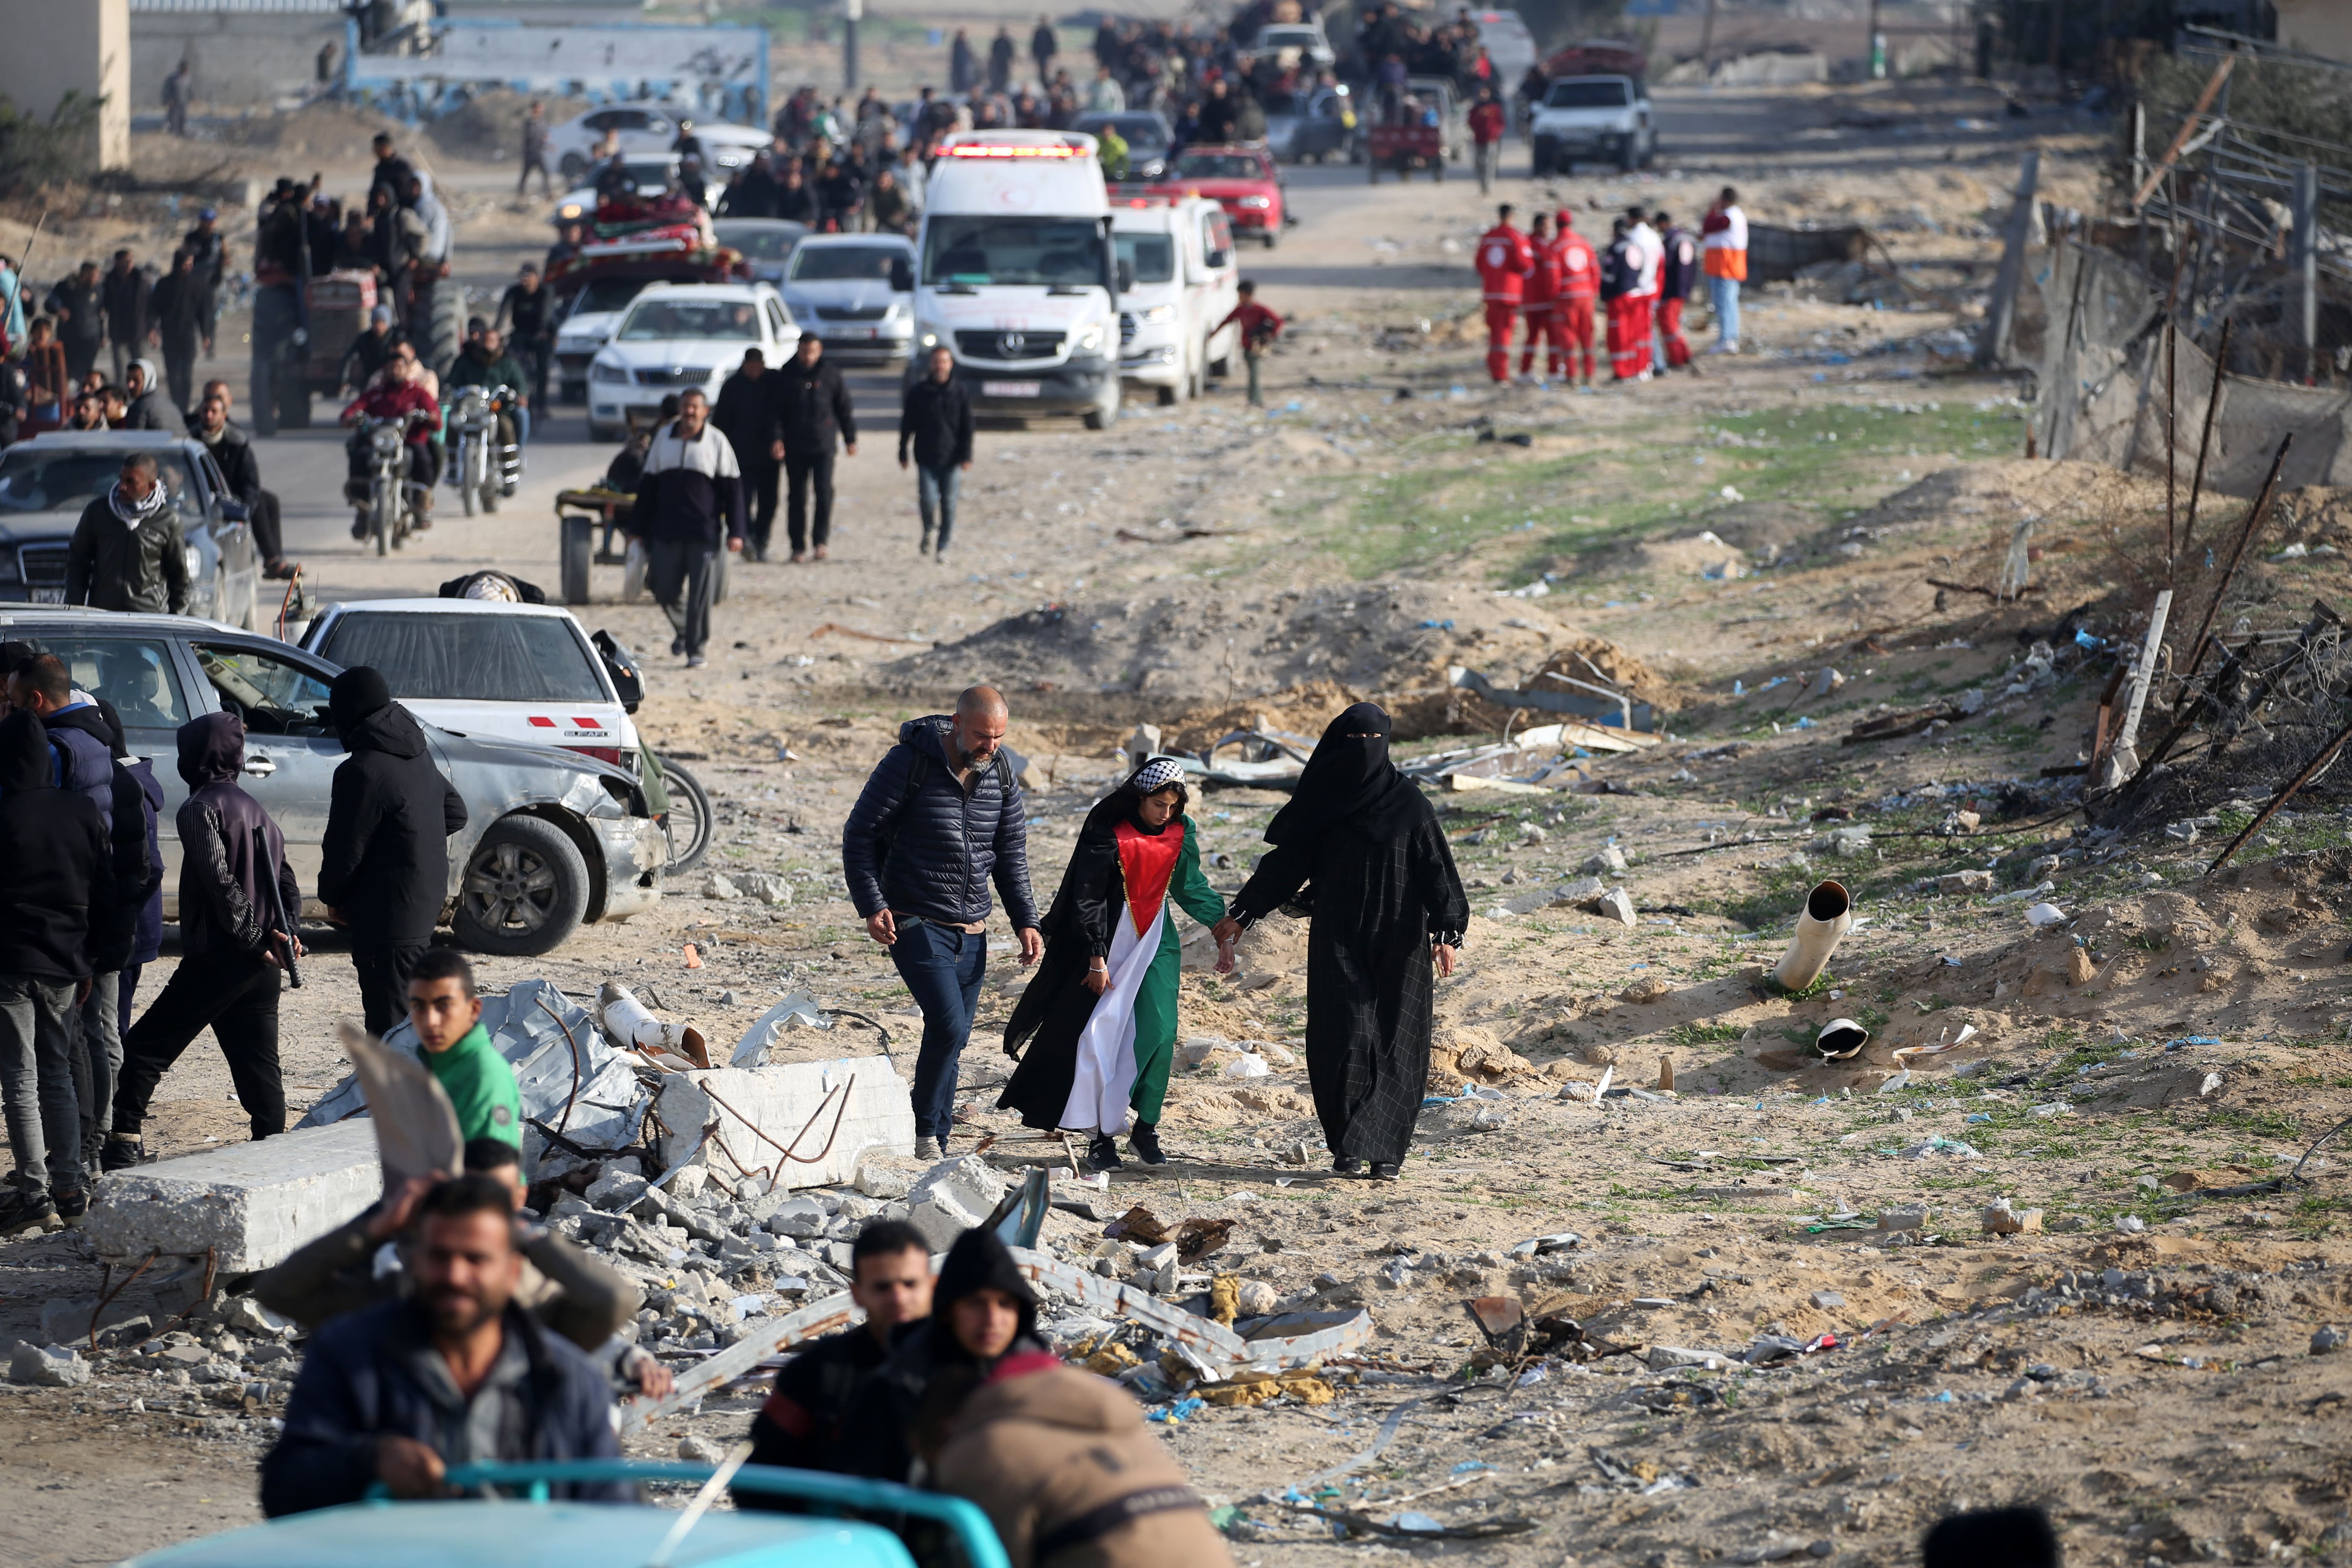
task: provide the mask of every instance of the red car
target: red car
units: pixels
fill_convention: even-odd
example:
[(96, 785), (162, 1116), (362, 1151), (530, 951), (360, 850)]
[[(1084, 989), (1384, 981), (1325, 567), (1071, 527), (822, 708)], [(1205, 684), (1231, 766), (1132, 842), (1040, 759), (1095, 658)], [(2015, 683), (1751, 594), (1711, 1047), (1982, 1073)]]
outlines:
[(1175, 161), (1166, 178), (1150, 187), (1150, 194), (1175, 196), (1196, 195), (1217, 202), (1224, 209), (1237, 236), (1259, 239), (1268, 249), (1277, 246), (1286, 219), (1284, 195), (1272, 157), (1265, 148), (1252, 145), (1207, 145), (1186, 148)]

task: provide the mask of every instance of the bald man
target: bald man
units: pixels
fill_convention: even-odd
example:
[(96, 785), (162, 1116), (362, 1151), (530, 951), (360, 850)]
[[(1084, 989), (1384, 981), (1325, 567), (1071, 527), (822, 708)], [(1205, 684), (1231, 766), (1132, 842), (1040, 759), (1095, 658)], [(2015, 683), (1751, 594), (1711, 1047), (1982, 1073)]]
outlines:
[(959, 1065), (984, 975), (991, 879), (1019, 938), (1022, 965), (1035, 963), (1043, 949), (1027, 865), (1024, 801), (1003, 745), (1010, 717), (1003, 697), (992, 688), (977, 686), (961, 692), (953, 713), (911, 720), (869, 778), (843, 830), (844, 870), (851, 896), (873, 939), (886, 947), (926, 1021), (912, 1089), (919, 1158), (942, 1159), (949, 1142)]

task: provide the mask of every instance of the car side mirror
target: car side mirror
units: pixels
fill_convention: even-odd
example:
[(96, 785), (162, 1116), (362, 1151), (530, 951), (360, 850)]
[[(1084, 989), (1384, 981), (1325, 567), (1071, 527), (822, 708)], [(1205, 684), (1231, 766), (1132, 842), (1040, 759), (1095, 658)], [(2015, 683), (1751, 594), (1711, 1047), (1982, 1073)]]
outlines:
[(219, 510), (225, 520), (235, 522), (245, 522), (250, 520), (250, 510), (247, 504), (241, 500), (224, 499), (218, 502)]
[(1230, 264), (1232, 259), (1232, 251), (1226, 248), (1211, 249), (1207, 254), (1207, 265), (1213, 268), (1221, 268)]
[(602, 660), (625, 711), (634, 714), (644, 699), (644, 685), (641, 671), (634, 655), (605, 630), (601, 628), (593, 635), (592, 642)]
[(1131, 258), (1120, 258), (1116, 262), (1115, 274), (1118, 291), (1122, 294), (1131, 292), (1135, 287), (1135, 268)]
[(894, 292), (912, 292), (914, 286), (911, 268), (904, 257), (894, 257), (890, 262), (889, 285)]

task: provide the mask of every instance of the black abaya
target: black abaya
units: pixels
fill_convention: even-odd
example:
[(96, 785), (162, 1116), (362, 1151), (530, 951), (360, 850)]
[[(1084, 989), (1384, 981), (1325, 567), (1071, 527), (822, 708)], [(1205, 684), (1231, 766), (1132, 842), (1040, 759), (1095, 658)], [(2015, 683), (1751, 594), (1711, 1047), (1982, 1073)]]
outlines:
[(1310, 908), (1307, 1053), (1312, 1093), (1327, 1142), (1334, 1154), (1370, 1163), (1402, 1163), (1408, 1152), (1419, 1105), (1426, 1091), (1433, 1020), (1433, 940), (1458, 942), (1468, 916), (1467, 901), (1443, 832), (1426, 801), (1420, 802), (1419, 823), (1402, 832), (1370, 837), (1355, 821), (1344, 821), (1276, 847), (1264, 856), (1231, 909), (1245, 924), (1297, 900)]

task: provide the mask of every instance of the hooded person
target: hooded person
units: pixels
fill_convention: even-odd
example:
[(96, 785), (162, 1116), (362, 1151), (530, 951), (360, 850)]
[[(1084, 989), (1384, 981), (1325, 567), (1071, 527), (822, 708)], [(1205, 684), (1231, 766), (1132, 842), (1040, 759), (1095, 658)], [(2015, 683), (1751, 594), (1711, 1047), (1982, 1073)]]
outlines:
[(332, 921), (349, 929), (367, 1031), (380, 1037), (408, 1013), (407, 975), (427, 945), (450, 890), (447, 838), (467, 823), (465, 802), (436, 767), (420, 724), (393, 699), (383, 674), (361, 665), (342, 671), (331, 686), (327, 717), (350, 754), (333, 774), (328, 819), (322, 838), (318, 892)]
[(235, 713), (215, 712), (189, 721), (177, 731), (177, 767), (189, 792), (174, 816), (182, 855), (178, 892), (183, 958), (165, 986), (129, 1031), (103, 1164), (110, 1171), (140, 1163), (142, 1125), (160, 1079), (202, 1031), (210, 1027), (227, 1063), (232, 1083), (256, 1140), (283, 1131), (287, 1113), (278, 1049), (279, 975), (289, 952), (299, 958), (301, 944), (277, 915), (299, 909), (300, 887), (286, 858), (283, 834), (260, 804), (242, 789), (246, 726)]
[(1035, 1332), (1037, 1297), (1002, 1239), (987, 1228), (964, 1231), (951, 1246), (932, 1288), (930, 1316), (902, 1331), (888, 1358), (861, 1383), (841, 1426), (839, 1468), (848, 1474), (900, 1482), (908, 1481), (917, 1462), (913, 1434), (942, 1387), (967, 1389), (1004, 1366), (1024, 1364), (1029, 1357), (1055, 1361)]
[(184, 437), (187, 433), (179, 410), (174, 407), (160, 370), (153, 360), (142, 357), (132, 360), (126, 374), (126, 390), (130, 395), (122, 427), (128, 429), (159, 431)]
[(1060, 889), (1042, 924), (1045, 955), (1004, 1028), (1006, 1053), (1021, 1059), (997, 1104), (1020, 1110), (1024, 1124), (1041, 1129), (1069, 1128), (1091, 1133), (1088, 1161), (1102, 1169), (1121, 1163), (1114, 1141), (1135, 1111), (1129, 1147), (1147, 1164), (1166, 1163), (1156, 1134), (1173, 1058), (1181, 951), (1171, 903), (1207, 926), (1223, 918), (1226, 907), (1201, 872), (1198, 839), (1186, 815), (1182, 768), (1171, 758), (1148, 760), (1092, 809), (1082, 826)]
[(1214, 931), (1223, 943), (1279, 909), (1310, 917), (1306, 1052), (1314, 1102), (1337, 1173), (1354, 1173), (1369, 1164), (1375, 1179), (1397, 1179), (1426, 1086), (1433, 1023), (1433, 973), (1451, 975), (1468, 915), (1466, 896), (1433, 806), (1389, 759), (1390, 717), (1368, 701), (1347, 708), (1325, 731), (1288, 802), (1266, 826), (1271, 845)]

